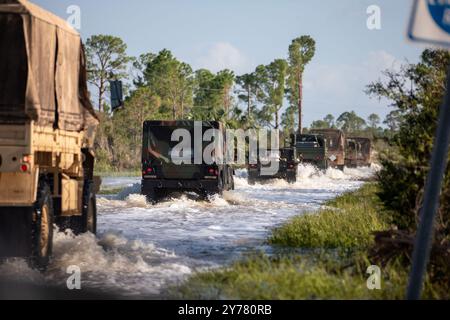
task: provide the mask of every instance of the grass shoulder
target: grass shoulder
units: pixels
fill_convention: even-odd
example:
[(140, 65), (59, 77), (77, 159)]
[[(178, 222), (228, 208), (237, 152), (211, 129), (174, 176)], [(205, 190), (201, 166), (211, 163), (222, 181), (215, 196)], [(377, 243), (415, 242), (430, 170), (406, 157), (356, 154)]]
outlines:
[[(368, 258), (368, 249), (373, 243), (373, 232), (386, 229), (389, 225), (389, 217), (377, 197), (378, 187), (376, 183), (367, 183), (358, 190), (344, 194), (326, 203), (321, 210), (296, 217), (284, 225), (274, 230), (269, 240), (270, 245), (288, 249), (275, 257), (259, 254), (248, 257), (225, 268), (196, 273), (180, 286), (173, 289), (171, 295), (182, 299), (241, 299), (246, 300), (287, 299), (403, 299), (407, 285), (408, 273), (400, 264), (395, 262), (382, 268), (382, 290), (368, 290), (366, 268), (372, 264)], [(441, 298), (444, 293), (427, 281), (424, 294), (426, 298)], [(301, 253), (296, 249), (305, 249)]]
[(383, 211), (383, 207), (377, 196), (378, 188), (377, 183), (368, 183), (358, 190), (353, 192), (346, 193), (324, 204), (319, 212), (313, 212), (298, 216), (282, 226), (274, 230), (269, 240), (269, 244), (290, 247), (332, 249), (362, 249), (367, 247), (372, 244), (373, 238), (373, 232), (384, 230), (388, 227), (387, 215)]

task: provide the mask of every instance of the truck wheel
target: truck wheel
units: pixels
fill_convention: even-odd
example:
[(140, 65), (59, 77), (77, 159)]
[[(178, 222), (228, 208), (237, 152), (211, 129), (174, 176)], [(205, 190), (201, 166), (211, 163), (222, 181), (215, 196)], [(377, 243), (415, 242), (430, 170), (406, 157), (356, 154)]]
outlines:
[(44, 180), (39, 181), (37, 200), (34, 206), (32, 225), (31, 248), (31, 266), (41, 270), (45, 270), (49, 263), (52, 252), (53, 244), (53, 215), (54, 213), (52, 196), (49, 185)]
[(295, 184), (297, 182), (297, 178), (295, 174), (288, 174), (286, 179), (289, 184)]
[(83, 198), (82, 226), (82, 232), (84, 233), (88, 232), (96, 234), (97, 230), (97, 217), (96, 196), (93, 190), (93, 182), (85, 182)]
[(222, 195), (224, 190), (224, 185), (223, 172), (221, 172), (218, 178), (218, 192), (216, 192), (220, 195)]
[(151, 189), (147, 189), (145, 193), (146, 198), (147, 202), (153, 205), (155, 205), (158, 201), (158, 195), (156, 191), (157, 190)]

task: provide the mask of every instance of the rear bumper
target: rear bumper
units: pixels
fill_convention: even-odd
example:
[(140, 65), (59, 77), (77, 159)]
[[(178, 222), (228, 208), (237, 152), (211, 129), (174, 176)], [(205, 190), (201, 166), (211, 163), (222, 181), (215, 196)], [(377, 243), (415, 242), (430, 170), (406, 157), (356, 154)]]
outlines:
[(142, 188), (142, 194), (146, 194), (153, 190), (158, 189), (187, 191), (192, 190), (218, 190), (218, 179), (210, 180), (173, 180), (151, 179), (143, 179), (141, 184)]
[(294, 168), (290, 169), (280, 170), (277, 174), (273, 175), (261, 175), (260, 170), (248, 169), (248, 176), (253, 179), (263, 180), (280, 179), (285, 179), (289, 176), (293, 176), (296, 175), (297, 171), (298, 168)]
[(31, 238), (32, 216), (32, 207), (0, 207), (0, 257), (27, 257), (31, 255)]

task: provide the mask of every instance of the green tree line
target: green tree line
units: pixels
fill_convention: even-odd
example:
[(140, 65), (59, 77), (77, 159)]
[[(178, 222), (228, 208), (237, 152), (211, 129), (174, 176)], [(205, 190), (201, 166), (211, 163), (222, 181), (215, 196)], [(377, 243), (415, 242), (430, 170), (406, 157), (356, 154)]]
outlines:
[[(287, 59), (274, 59), (270, 64), (257, 66), (253, 72), (237, 76), (232, 70), (227, 69), (215, 72), (205, 69), (195, 70), (188, 64), (176, 58), (170, 50), (164, 49), (157, 53), (145, 53), (137, 57), (127, 56), (127, 46), (122, 39), (108, 35), (95, 35), (86, 40), (86, 48), (88, 64), (88, 77), (93, 93), (93, 99), (102, 120), (96, 141), (98, 169), (102, 171), (123, 170), (137, 170), (140, 165), (141, 131), (142, 121), (155, 119), (162, 120), (213, 120), (220, 121), (232, 128), (266, 127), (281, 129), (287, 132), (302, 131), (303, 74), (306, 66), (315, 55), (315, 41), (309, 36), (302, 36), (293, 40), (287, 51)], [(107, 102), (109, 80), (122, 79), (125, 84), (126, 99), (123, 108), (112, 111)], [(285, 101), (290, 103), (285, 109)]]

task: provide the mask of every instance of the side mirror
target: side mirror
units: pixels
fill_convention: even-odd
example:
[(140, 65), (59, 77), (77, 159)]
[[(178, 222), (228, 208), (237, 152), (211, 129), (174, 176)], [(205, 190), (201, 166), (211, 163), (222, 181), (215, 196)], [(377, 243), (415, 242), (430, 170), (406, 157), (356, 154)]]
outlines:
[(123, 88), (122, 81), (116, 80), (110, 82), (111, 104), (111, 107), (113, 112), (119, 108), (123, 106)]

